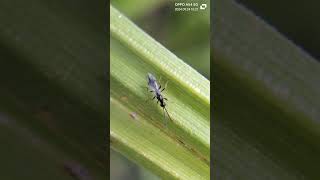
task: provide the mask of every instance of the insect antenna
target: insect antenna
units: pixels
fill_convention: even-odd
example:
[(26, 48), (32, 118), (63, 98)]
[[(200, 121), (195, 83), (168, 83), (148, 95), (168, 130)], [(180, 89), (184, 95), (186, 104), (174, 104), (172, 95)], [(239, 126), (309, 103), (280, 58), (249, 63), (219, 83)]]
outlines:
[[(166, 108), (164, 106), (163, 108), (164, 110), (167, 114), (170, 120), (172, 121), (172, 120)], [(166, 122), (166, 124), (167, 124), (167, 123)]]

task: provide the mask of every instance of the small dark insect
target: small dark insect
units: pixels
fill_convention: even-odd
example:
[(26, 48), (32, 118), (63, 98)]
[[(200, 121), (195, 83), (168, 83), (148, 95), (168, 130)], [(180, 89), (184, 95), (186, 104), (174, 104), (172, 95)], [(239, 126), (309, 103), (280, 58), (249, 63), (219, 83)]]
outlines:
[(156, 78), (150, 73), (148, 73), (148, 85), (150, 92), (152, 92), (154, 94), (154, 98), (153, 96), (152, 100), (156, 98), (157, 98), (157, 103), (160, 102), (160, 105), (167, 114), (170, 120), (171, 120), (171, 118), (165, 106), (166, 106), (165, 100), (167, 100), (167, 98), (164, 98), (161, 93), (161, 92), (165, 90), (165, 86), (162, 90), (161, 87), (161, 85), (158, 85)]

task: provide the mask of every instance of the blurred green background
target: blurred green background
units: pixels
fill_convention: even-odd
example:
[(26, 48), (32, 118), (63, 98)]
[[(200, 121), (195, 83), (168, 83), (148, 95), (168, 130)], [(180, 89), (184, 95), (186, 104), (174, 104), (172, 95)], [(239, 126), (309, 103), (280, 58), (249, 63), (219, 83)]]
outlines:
[[(164, 46), (208, 79), (210, 80), (210, 1), (197, 1), (199, 4), (206, 3), (208, 6), (206, 10), (200, 10), (196, 12), (175, 12), (174, 10), (175, 2), (196, 2), (194, 1), (178, 1), (156, 0), (135, 0), (131, 1), (121, 0), (111, 0), (112, 5), (125, 15), (139, 27)], [(136, 165), (125, 157), (111, 149), (110, 156), (110, 167), (111, 179), (129, 179), (160, 179), (147, 170)]]
[(319, 8), (320, 6), (320, 2), (316, 0), (298, 1), (280, 1), (272, 0), (266, 1), (244, 0), (238, 0), (237, 2), (243, 5), (251, 10), (251, 11), (278, 30), (281, 33), (291, 40), (297, 45), (305, 50), (318, 60), (320, 59), (320, 22), (319, 24), (320, 14)]
[[(219, 108), (214, 115), (214, 125), (213, 131), (215, 143), (215, 172), (217, 177), (230, 179), (319, 179), (319, 174), (316, 167), (319, 158), (317, 138), (308, 138), (312, 135), (300, 135), (309, 133), (307, 128), (301, 123), (294, 128), (295, 119), (299, 118), (296, 113), (300, 110), (294, 110), (289, 113), (284, 112), (290, 102), (291, 97), (300, 97), (296, 104), (290, 104), (291, 107), (299, 106), (319, 113), (319, 77), (319, 64), (312, 59), (307, 53), (317, 58), (319, 54), (319, 25), (318, 21), (320, 14), (318, 10), (319, 2), (311, 1), (263, 1), (241, 0), (236, 1), (222, 0), (217, 0), (213, 6), (215, 10), (213, 14), (214, 26), (213, 42), (214, 46), (213, 73), (215, 87), (213, 90), (215, 98), (214, 105)], [(301, 122), (315, 122), (318, 126), (319, 114), (309, 118), (302, 118)], [(273, 93), (271, 89), (278, 89), (278, 83), (284, 89), (289, 89), (290, 93)], [(271, 91), (274, 97), (274, 102), (266, 102)], [(255, 93), (261, 84), (265, 84), (259, 93)], [(268, 158), (272, 159), (275, 163), (269, 166)], [(255, 155), (260, 150), (263, 158)], [(296, 45), (289, 43), (286, 38), (292, 40)], [(312, 102), (314, 100), (311, 106), (306, 105), (306, 101)], [(282, 167), (281, 171), (272, 169), (276, 167)], [(295, 45), (307, 51), (300, 51)], [(228, 135), (229, 130), (235, 134)], [(261, 19), (272, 26), (266, 25)], [(279, 36), (278, 32), (287, 37)], [(250, 150), (249, 146), (252, 146), (254, 150)], [(285, 125), (284, 121), (290, 122)], [(283, 69), (279, 68), (283, 64)], [(311, 125), (316, 129), (316, 125)]]
[(106, 112), (108, 95), (107, 91), (108, 79), (106, 70), (108, 66), (106, 20), (108, 7), (104, 0), (74, 0), (66, 1), (32, 0), (28, 1), (10, 0), (0, 0), (0, 145), (0, 179), (7, 180), (24, 179), (41, 180), (105, 179), (108, 165), (108, 146), (107, 135), (108, 117)]

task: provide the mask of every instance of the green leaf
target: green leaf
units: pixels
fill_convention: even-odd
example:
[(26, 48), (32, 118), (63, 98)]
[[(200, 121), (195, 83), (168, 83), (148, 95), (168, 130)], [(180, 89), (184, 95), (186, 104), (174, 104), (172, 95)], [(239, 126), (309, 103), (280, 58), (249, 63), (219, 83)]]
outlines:
[(319, 121), (320, 117), (320, 93), (319, 88), (320, 64), (307, 54), (243, 7), (233, 1), (217, 0), (213, 10), (213, 68), (214, 73), (213, 80), (216, 85), (214, 91), (216, 109), (214, 115), (214, 126), (213, 130), (215, 146), (214, 152), (215, 172), (214, 176), (218, 179), (319, 179), (318, 164), (320, 157), (319, 137), (320, 133)]
[[(210, 85), (209, 81), (141, 30), (116, 9), (110, 6), (110, 29), (111, 33), (110, 38), (110, 65), (111, 121), (110, 123), (111, 147), (122, 153), (129, 158), (151, 170), (160, 176), (166, 178), (184, 179), (188, 178), (199, 179), (209, 179), (210, 171), (209, 167), (210, 149)], [(163, 93), (164, 97), (168, 98), (166, 107), (172, 120), (165, 115), (162, 108), (153, 101), (146, 101), (152, 98), (152, 94), (147, 91), (147, 73), (152, 73), (164, 87), (167, 81), (166, 89)]]

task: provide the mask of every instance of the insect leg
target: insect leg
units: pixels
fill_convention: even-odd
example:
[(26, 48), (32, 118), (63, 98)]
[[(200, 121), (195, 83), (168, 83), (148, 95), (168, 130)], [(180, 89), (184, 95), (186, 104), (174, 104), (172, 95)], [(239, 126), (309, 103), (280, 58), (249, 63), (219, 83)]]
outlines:
[[(156, 96), (155, 95), (152, 99), (152, 100), (155, 99)], [(150, 99), (149, 98), (146, 100), (147, 103)], [(151, 92), (151, 91), (150, 90), (150, 92)]]
[(165, 83), (165, 85), (164, 89), (167, 87), (168, 81)]
[(172, 120), (166, 108), (164, 107), (163, 109), (165, 110), (170, 120), (172, 121)]
[(147, 88), (147, 91), (152, 92), (154, 92), (154, 90), (150, 90), (149, 87), (145, 87)]
[(161, 92), (165, 90), (165, 89), (164, 87), (161, 91)]
[(165, 115), (165, 110), (164, 109), (166, 108), (163, 108), (164, 117), (165, 123), (166, 128), (167, 126), (167, 121)]
[(151, 99), (148, 98), (145, 102), (149, 102), (147, 101), (151, 100), (155, 99), (155, 96)]

